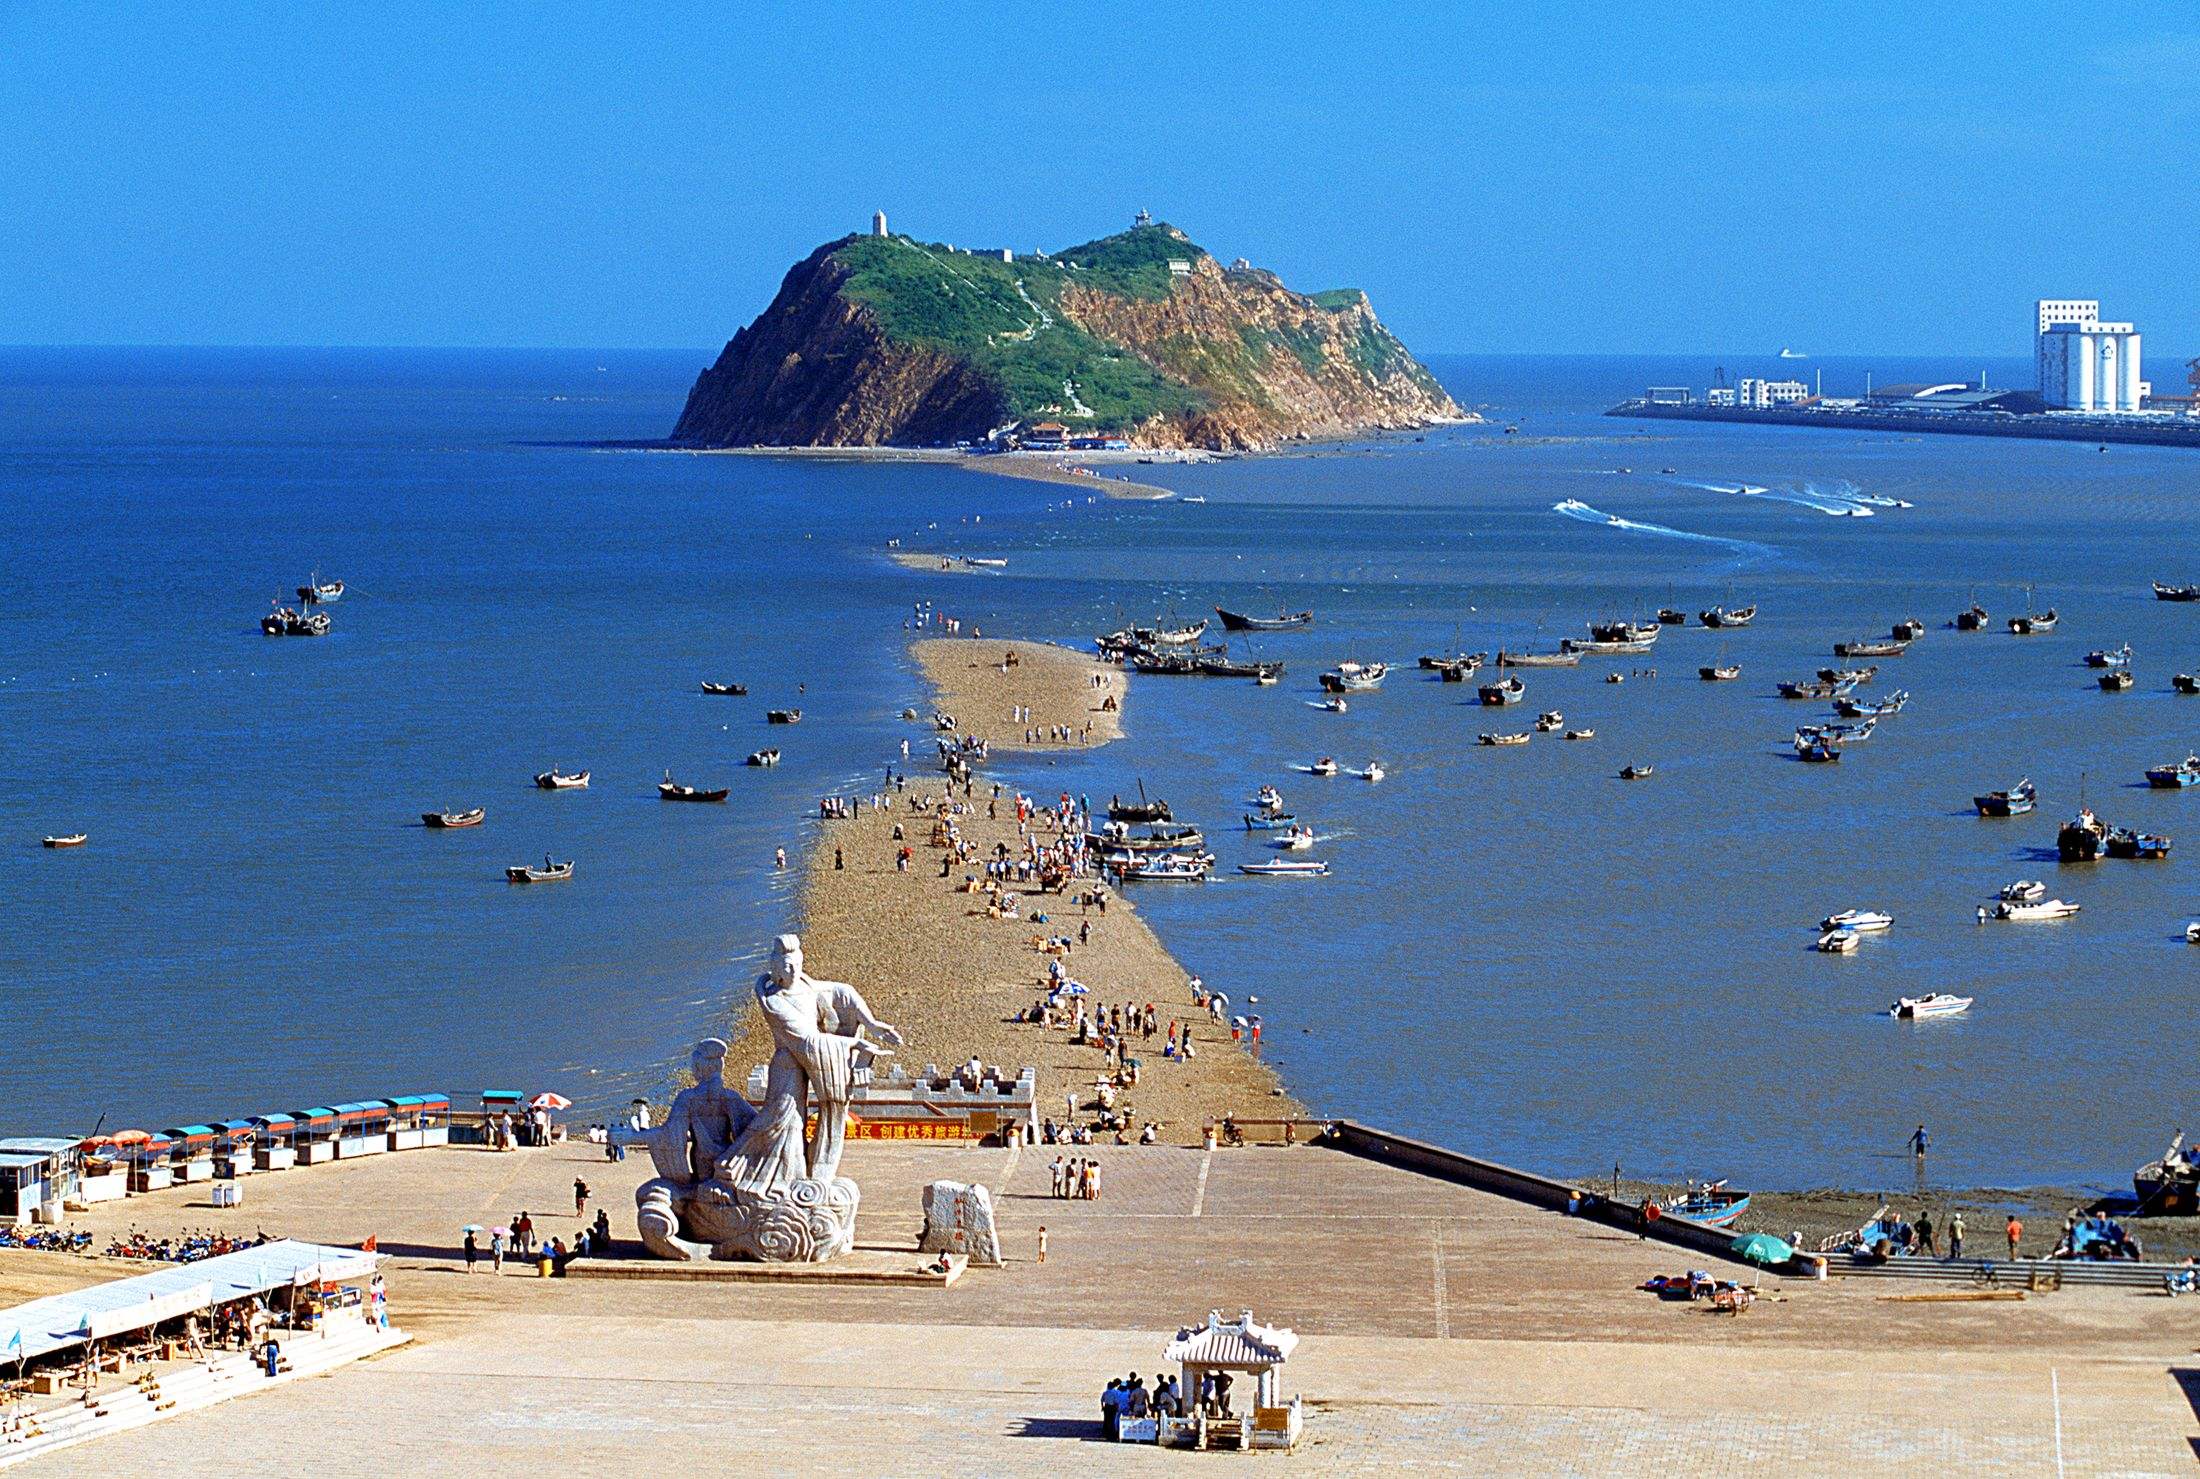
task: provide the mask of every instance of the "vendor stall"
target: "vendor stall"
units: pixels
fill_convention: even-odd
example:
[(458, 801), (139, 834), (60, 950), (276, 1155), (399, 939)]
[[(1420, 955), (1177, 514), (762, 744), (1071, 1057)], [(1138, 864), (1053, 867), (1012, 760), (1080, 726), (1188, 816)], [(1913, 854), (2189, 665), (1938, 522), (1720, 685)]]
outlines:
[[(526, 1120), (524, 1097), (521, 1092), (514, 1090), (483, 1090), (480, 1095), (479, 1123), (481, 1128), (480, 1142), (493, 1149), (516, 1148)], [(513, 1129), (509, 1141), (500, 1137), (500, 1127), (508, 1120)]]
[(129, 1165), (125, 1147), (112, 1135), (97, 1135), (78, 1142), (79, 1171), (75, 1190), (64, 1197), (65, 1206), (78, 1211), (103, 1202), (123, 1199), (129, 1191)]
[(256, 1169), (264, 1171), (279, 1171), (293, 1167), (297, 1160), (296, 1142), (302, 1131), (296, 1117), (286, 1112), (255, 1117), (252, 1121), (256, 1133), (252, 1160)]
[(255, 1170), (256, 1121), (249, 1119), (224, 1120), (215, 1126), (215, 1173), (217, 1178), (233, 1180)]
[(115, 1139), (129, 1169), (129, 1191), (135, 1195), (164, 1190), (173, 1184), (172, 1143), (166, 1135), (155, 1135), (150, 1132), (131, 1130), (116, 1133)]
[(342, 1104), (334, 1107), (337, 1120), (337, 1155), (344, 1160), (384, 1153), (389, 1149), (389, 1130), (392, 1116), (388, 1100), (375, 1099)]
[(162, 1133), (171, 1141), (169, 1164), (174, 1182), (184, 1184), (212, 1181), (214, 1174), (214, 1155), (217, 1132), (213, 1126), (201, 1124), (170, 1128)]
[(0, 1224), (21, 1225), (30, 1221), (57, 1222), (62, 1204), (77, 1193), (80, 1161), (78, 1142), (68, 1138), (18, 1137), (0, 1140)]
[(390, 1116), (387, 1139), (388, 1149), (394, 1151), (420, 1148), (432, 1144), (445, 1144), (448, 1140), (449, 1101), (445, 1095), (400, 1095), (388, 1101)]
[(336, 1110), (325, 1105), (291, 1112), (295, 1123), (292, 1142), (298, 1165), (322, 1164), (338, 1158), (337, 1142), (340, 1124)]

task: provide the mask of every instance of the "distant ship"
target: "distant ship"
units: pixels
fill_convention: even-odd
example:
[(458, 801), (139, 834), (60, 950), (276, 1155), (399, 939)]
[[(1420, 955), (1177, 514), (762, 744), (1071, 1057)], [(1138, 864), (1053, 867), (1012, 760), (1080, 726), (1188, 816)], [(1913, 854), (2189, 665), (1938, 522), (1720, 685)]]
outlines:
[(1808, 358), (1807, 354), (1789, 348), (1783, 347), (1779, 352), (1778, 358), (1782, 360), (1799, 360)]

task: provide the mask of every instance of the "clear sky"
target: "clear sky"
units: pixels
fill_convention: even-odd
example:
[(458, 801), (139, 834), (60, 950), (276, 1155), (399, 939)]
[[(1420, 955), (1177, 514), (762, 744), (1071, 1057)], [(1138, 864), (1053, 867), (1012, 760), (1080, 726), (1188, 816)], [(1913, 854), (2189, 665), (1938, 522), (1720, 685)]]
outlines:
[(1145, 206), (1224, 258), (1245, 255), (1303, 289), (1358, 285), (1421, 351), (2024, 353), (2031, 298), (2084, 295), (2140, 325), (2158, 381), (2171, 351), (2200, 352), (2200, 12), (2189, 6), (1456, 3), (922, 3), (506, 4), (0, 3), (0, 343), (715, 346), (765, 304), (789, 262), (887, 208), (895, 229), (960, 244), (1060, 248), (1119, 228)]

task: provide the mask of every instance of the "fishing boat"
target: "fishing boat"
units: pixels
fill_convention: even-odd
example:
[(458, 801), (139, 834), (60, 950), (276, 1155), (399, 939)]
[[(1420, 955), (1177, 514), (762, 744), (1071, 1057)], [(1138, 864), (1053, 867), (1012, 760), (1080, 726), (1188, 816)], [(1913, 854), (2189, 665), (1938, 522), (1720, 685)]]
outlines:
[(2102, 691), (2111, 693), (2128, 691), (2135, 686), (2135, 676), (2129, 668), (2116, 668), (2102, 674), (2097, 681)]
[(1205, 881), (1211, 872), (1214, 860), (1211, 855), (1187, 855), (1173, 852), (1112, 860), (1111, 865), (1121, 882), (1141, 881), (1184, 882)]
[(1316, 839), (1311, 827), (1302, 825), (1289, 828), (1270, 841), (1270, 846), (1281, 851), (1305, 851), (1311, 849)]
[(2096, 649), (2088, 653), (2085, 659), (2087, 667), (2098, 669), (2111, 669), (2131, 666), (2133, 651), (2128, 642), (2117, 649)]
[(2172, 840), (2166, 836), (2144, 833), (2128, 828), (2111, 828), (2104, 841), (2103, 850), (2108, 857), (2116, 859), (2157, 861), (2166, 859), (2172, 847)]
[(1221, 656), (1195, 659), (1194, 668), (1197, 673), (1206, 676), (1231, 678), (1280, 679), (1285, 667), (1281, 662), (1239, 662)]
[(1321, 686), (1329, 692), (1358, 692), (1371, 691), (1379, 687), (1387, 675), (1387, 664), (1381, 662), (1365, 663), (1346, 661), (1338, 664), (1335, 668), (1320, 675)]
[(1287, 812), (1271, 812), (1244, 815), (1244, 824), (1248, 831), (1270, 831), (1285, 830), (1296, 824), (1295, 815)]
[(1575, 655), (1644, 655), (1654, 651), (1654, 641), (1646, 639), (1622, 640), (1585, 640), (1567, 638), (1561, 641), (1562, 652)]
[(730, 794), (730, 788), (704, 789), (673, 782), (668, 770), (658, 788), (661, 800), (670, 801), (712, 803), (724, 802)]
[(1341, 714), (1348, 712), (1348, 702), (1341, 696), (1334, 696), (1312, 706), (1327, 712)]
[(1715, 682), (1732, 681), (1740, 678), (1741, 670), (1738, 665), (1712, 665), (1699, 667), (1699, 678), (1704, 681)]
[(1981, 817), (2012, 817), (2027, 814), (2036, 806), (2036, 789), (2027, 777), (2016, 786), (2005, 790), (1998, 790), (1974, 796), (1974, 805)]
[(432, 812), (422, 814), (423, 825), (432, 829), (459, 829), (479, 826), (485, 821), (485, 807), (476, 807), (460, 811)]
[(1700, 614), (1701, 622), (1707, 627), (1717, 629), (1729, 629), (1745, 627), (1751, 623), (1757, 613), (1757, 607), (1752, 605), (1735, 608), (1729, 608), (1722, 605), (1713, 607)]
[(1505, 706), (1518, 703), (1524, 698), (1525, 684), (1517, 677), (1509, 677), (1495, 683), (1480, 685), (1477, 690), (1479, 702), (1486, 706)]
[(2200, 601), (2200, 585), (2166, 585), (2160, 582), (2153, 582), (2152, 587), (2157, 600), (2173, 602), (2191, 602)]
[(1570, 650), (1553, 653), (1542, 653), (1523, 651), (1500, 650), (1497, 657), (1497, 665), (1501, 668), (1568, 668), (1578, 666), (1581, 653)]
[(1972, 1006), (1975, 999), (1946, 993), (1934, 992), (1918, 998), (1903, 997), (1889, 1009), (1889, 1015), (1897, 1018), (1914, 1020), (1950, 1016), (1965, 1012)]
[(345, 588), (344, 581), (321, 582), (316, 571), (309, 579), (309, 583), (296, 588), (296, 593), (300, 601), (306, 604), (323, 604), (336, 602), (342, 598)]
[(512, 883), (535, 883), (570, 880), (574, 875), (574, 861), (559, 863), (547, 858), (542, 866), (524, 865), (509, 866), (505, 869), (507, 880)]
[(1533, 736), (1527, 732), (1500, 733), (1484, 732), (1479, 735), (1478, 740), (1481, 745), (1492, 747), (1523, 745), (1528, 744)]
[(1564, 717), (1561, 711), (1545, 711), (1537, 717), (1534, 727), (1537, 732), (1554, 732), (1564, 727)]
[(1280, 682), (1280, 664), (1273, 667), (1266, 667), (1254, 675), (1254, 680), (1258, 686), (1274, 686)]
[(802, 717), (802, 710), (797, 709), (773, 709), (767, 711), (767, 722), (773, 724), (781, 724), (785, 725), (799, 723)]
[(1586, 623), (1594, 643), (1612, 644), (1654, 643), (1662, 630), (1657, 622), (1640, 623), (1625, 621), (1605, 621)]
[(1380, 764), (1371, 762), (1367, 767), (1356, 769), (1347, 769), (1346, 773), (1369, 782), (1379, 782), (1384, 779), (1387, 773)]
[(1870, 701), (1844, 697), (1836, 699), (1834, 707), (1842, 717), (1851, 719), (1887, 717), (1901, 713), (1911, 698), (1907, 689), (1898, 689), (1883, 699)]
[(2019, 880), (2003, 886), (1996, 897), (2003, 902), (2022, 903), (2038, 902), (2046, 897), (2046, 884), (2037, 880)]
[(1913, 643), (1925, 633), (1925, 624), (1916, 617), (1896, 622), (1892, 627), (1890, 634), (1894, 639)]
[(1610, 685), (1623, 684), (1626, 680), (1626, 674), (1615, 671), (1605, 674), (1604, 682)]
[(1900, 657), (1907, 651), (1908, 642), (1895, 639), (1864, 639), (1834, 643), (1832, 650), (1833, 656), (1846, 658), (1857, 657), (1874, 657), (1883, 658)]
[(1816, 941), (1814, 948), (1820, 952), (1832, 954), (1848, 954), (1858, 950), (1862, 937), (1853, 931), (1840, 929), (1823, 932)]
[(1478, 666), (1482, 659), (1482, 654), (1422, 654), (1417, 659), (1417, 667), (1423, 670), (1439, 670), (1447, 666), (1471, 661)]
[(2008, 622), (2008, 631), (2014, 635), (2032, 635), (2045, 634), (2053, 631), (2059, 619), (2057, 612), (2051, 608), (2043, 613), (2028, 614), (2010, 618)]
[(1594, 738), (1596, 733), (1595, 729), (1586, 727), (1567, 730), (1563, 738), (1569, 741), (1586, 741)]
[(1870, 719), (1860, 724), (1808, 725), (1797, 727), (1792, 742), (1798, 751), (1813, 745), (1826, 745), (1837, 749), (1849, 745), (1868, 741), (1875, 731), (1877, 719)]
[(2183, 789), (2200, 783), (2200, 755), (2189, 755), (2186, 759), (2174, 765), (2159, 766), (2145, 770), (2145, 778), (2151, 787), (2165, 789)]
[(588, 787), (591, 773), (586, 770), (574, 773), (563, 773), (554, 768), (534, 776), (534, 784), (539, 788), (546, 790), (578, 789)]
[(1301, 768), (1307, 774), (1324, 777), (1333, 777), (1339, 773), (1340, 767), (1332, 757), (1324, 756), (1312, 764)]
[(1685, 626), (1687, 619), (1686, 612), (1672, 608), (1661, 608), (1657, 613), (1657, 619), (1660, 626)]
[(325, 636), (332, 630), (332, 620), (326, 612), (309, 612), (302, 614), (295, 609), (277, 604), (271, 612), (261, 618), (260, 625), (264, 634), (272, 636)]
[(1796, 700), (1833, 699), (1845, 693), (1855, 685), (1843, 682), (1821, 680), (1813, 682), (1780, 682), (1777, 689), (1782, 698)]
[(1482, 659), (1479, 654), (1466, 658), (1441, 664), (1437, 669), (1441, 681), (1447, 683), (1462, 683), (1482, 666)]
[(2093, 861), (2100, 858), (2109, 830), (2088, 807), (2081, 806), (2080, 811), (2058, 829), (2057, 846), (2059, 859), (2064, 862)]
[(1152, 825), (1142, 833), (1131, 833), (1128, 824), (1107, 821), (1097, 833), (1088, 834), (1088, 841), (1095, 849), (1110, 853), (1151, 854), (1203, 850), (1205, 839), (1200, 830), (1192, 825)]
[(2200, 921), (2189, 922), (2186, 928), (2185, 937), (2188, 944), (2200, 944)]
[(1190, 676), (1200, 674), (1202, 659), (1191, 651), (1162, 651), (1141, 648), (1129, 654), (1127, 662), (1134, 671), (1144, 674)]
[(1111, 796), (1105, 819), (1110, 821), (1130, 823), (1168, 822), (1173, 820), (1169, 805), (1165, 800), (1146, 799), (1141, 781), (1139, 789), (1140, 800), (1128, 803), (1117, 796)]
[(1247, 875), (1277, 877), (1318, 877), (1327, 875), (1329, 865), (1324, 860), (1276, 859), (1238, 865), (1239, 873)]
[(1862, 909), (1851, 909), (1829, 916), (1821, 921), (1819, 927), (1823, 931), (1845, 929), (1858, 933), (1881, 932), (1888, 930), (1894, 921), (1892, 916), (1881, 912)]
[(1190, 625), (1174, 628), (1157, 628), (1150, 631), (1145, 638), (1147, 645), (1158, 646), (1183, 646), (1196, 643), (1207, 630), (1209, 623), (1204, 619)]
[(1825, 667), (1817, 670), (1817, 677), (1820, 681), (1839, 687), (1855, 687), (1871, 681), (1876, 677), (1879, 670), (1878, 665), (1866, 665), (1861, 667)]
[(1283, 803), (1282, 793), (1272, 785), (1263, 784), (1251, 799), (1251, 803), (1271, 812), (1279, 810)]
[(700, 684), (701, 691), (707, 695), (730, 696), (746, 696), (748, 691), (744, 684), (703, 680)]
[(1647, 765), (1636, 765), (1632, 764), (1623, 768), (1619, 773), (1619, 778), (1632, 781), (1651, 777), (1654, 773), (1654, 767)]
[(2080, 912), (2080, 904), (2056, 898), (2037, 900), (2001, 900), (1992, 912), (1994, 917), (2001, 920), (2025, 922), (2068, 918)]
[(1686, 1195), (1675, 1199), (1664, 1208), (1666, 1215), (1680, 1217), (1712, 1227), (1729, 1228), (1750, 1206), (1750, 1193), (1730, 1189), (1726, 1180), (1722, 1179), (1697, 1186), (1692, 1184)]
[(746, 759), (746, 764), (751, 767), (767, 768), (776, 766), (780, 763), (781, 751), (777, 748), (766, 748), (750, 753)]
[(2200, 695), (2200, 676), (2180, 673), (2173, 677), (2173, 687), (2176, 692), (2186, 695)]
[(1277, 632), (1303, 629), (1311, 625), (1314, 616), (1311, 609), (1293, 613), (1280, 613), (1274, 617), (1256, 617), (1236, 612), (1218, 606), (1214, 608), (1225, 630), (1248, 632)]
[(1798, 746), (1796, 752), (1801, 760), (1810, 763), (1837, 763), (1841, 758), (1842, 752), (1840, 748), (1817, 740), (1806, 746)]
[(1967, 631), (1981, 631), (1990, 623), (1990, 614), (1987, 608), (1974, 602), (1965, 611), (1958, 613), (1951, 624), (1958, 630)]
[(44, 836), (41, 844), (48, 849), (61, 849), (79, 847), (85, 845), (88, 839), (88, 834), (80, 832), (73, 834)]
[(2162, 1157), (2134, 1171), (2133, 1182), (2142, 1215), (2154, 1216), (2191, 1216), (2200, 1213), (2200, 1157), (2184, 1149), (2184, 1134), (2180, 1129)]

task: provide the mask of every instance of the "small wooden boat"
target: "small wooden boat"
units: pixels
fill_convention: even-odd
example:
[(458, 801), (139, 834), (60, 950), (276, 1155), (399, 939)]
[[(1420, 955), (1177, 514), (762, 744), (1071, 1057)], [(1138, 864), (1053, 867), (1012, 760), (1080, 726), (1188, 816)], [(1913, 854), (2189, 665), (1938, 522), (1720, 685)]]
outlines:
[(2023, 922), (2053, 920), (2071, 917), (2080, 912), (2081, 905), (2056, 898), (2033, 901), (2002, 900), (1992, 912), (1995, 919)]
[(1820, 740), (1805, 746), (1798, 747), (1796, 752), (1801, 760), (1811, 763), (1837, 763), (1841, 758), (1842, 752), (1840, 748)]
[(1310, 626), (1313, 619), (1312, 609), (1291, 613), (1281, 613), (1274, 617), (1256, 617), (1231, 611), (1217, 606), (1215, 610), (1225, 630), (1252, 632), (1278, 632), (1302, 629)]
[(2145, 777), (2151, 787), (2166, 789), (2181, 789), (2200, 784), (2200, 755), (2189, 755), (2186, 759), (2174, 765), (2159, 766), (2145, 770)]
[(1363, 663), (1355, 661), (1344, 661), (1335, 668), (1320, 675), (1319, 681), (1323, 689), (1332, 692), (1358, 692), (1371, 691), (1379, 687), (1387, 675), (1387, 664), (1381, 662)]
[(1274, 785), (1263, 784), (1250, 799), (1253, 804), (1272, 814), (1282, 809), (1284, 799), (1282, 793)]
[(2044, 613), (2028, 614), (2010, 618), (2008, 622), (2008, 631), (2014, 635), (2032, 635), (2045, 634), (2053, 631), (2059, 619), (2057, 612), (2051, 608)]
[(774, 724), (794, 724), (800, 722), (803, 712), (798, 709), (773, 709), (767, 711), (767, 722)]
[(1881, 700), (1873, 701), (1842, 697), (1835, 700), (1834, 706), (1838, 714), (1847, 719), (1865, 719), (1891, 716), (1901, 713), (1906, 706), (1910, 696), (1906, 689), (1899, 689)]
[(2133, 659), (2133, 649), (2126, 643), (2117, 649), (2095, 649), (2087, 654), (2085, 662), (2088, 667), (2098, 669), (2112, 669), (2130, 666)]
[(1891, 635), (1894, 639), (1906, 642), (1914, 642), (1926, 632), (1925, 624), (1919, 619), (1911, 618), (1895, 623), (1891, 629)]
[(1224, 657), (1208, 657), (1195, 660), (1195, 672), (1205, 676), (1232, 678), (1252, 678), (1258, 681), (1273, 682), (1279, 680), (1286, 668), (1282, 662), (1237, 662)]
[(1733, 681), (1741, 677), (1741, 668), (1737, 665), (1728, 665), (1699, 666), (1699, 676), (1701, 680), (1711, 682)]
[(585, 770), (574, 773), (563, 773), (553, 769), (537, 774), (534, 778), (534, 784), (541, 789), (553, 790), (586, 788), (589, 784), (591, 772)]
[(1654, 641), (1647, 639), (1623, 640), (1583, 640), (1567, 638), (1561, 641), (1562, 652), (1577, 655), (1644, 655), (1654, 651)]
[(1750, 1192), (1730, 1190), (1724, 1179), (1692, 1188), (1687, 1196), (1676, 1199), (1664, 1209), (1666, 1215), (1682, 1217), (1708, 1226), (1724, 1228), (1732, 1226), (1750, 1205)]
[(1301, 768), (1306, 774), (1324, 777), (1332, 777), (1338, 775), (1341, 768), (1332, 757), (1324, 756), (1312, 764)]
[(1858, 724), (1808, 725), (1797, 727), (1791, 743), (1798, 752), (1814, 746), (1827, 746), (1837, 749), (1867, 741), (1875, 734), (1877, 719), (1869, 719)]
[(1845, 929), (1858, 933), (1883, 932), (1889, 929), (1894, 921), (1893, 916), (1877, 911), (1858, 909), (1850, 909), (1832, 915), (1821, 921), (1819, 928), (1823, 931)]
[(2200, 585), (2166, 585), (2160, 582), (2153, 582), (2152, 587), (2157, 600), (2175, 602), (2191, 602), (2200, 601)]
[(700, 683), (700, 689), (704, 694), (723, 696), (746, 696), (748, 691), (745, 685), (737, 683), (724, 683), (705, 680)]
[(424, 826), (433, 829), (456, 829), (480, 826), (485, 819), (485, 807), (477, 807), (455, 812), (432, 812), (421, 814)]
[(1502, 668), (1567, 668), (1579, 666), (1580, 653), (1571, 650), (1554, 653), (1542, 653), (1505, 650), (1501, 649), (1497, 657), (1497, 665)]
[(1561, 711), (1545, 711), (1537, 717), (1534, 727), (1537, 732), (1554, 732), (1564, 727), (1564, 717)]
[(1527, 745), (1533, 736), (1527, 732), (1496, 733), (1483, 731), (1478, 738), (1482, 746), (1497, 747)]
[(1598, 644), (1621, 644), (1654, 643), (1662, 629), (1657, 622), (1640, 623), (1625, 621), (1587, 622), (1592, 640)]
[(88, 840), (88, 834), (81, 833), (45, 836), (42, 840), (42, 846), (51, 849), (63, 849), (84, 846)]
[(2159, 861), (2167, 858), (2173, 843), (2167, 836), (2142, 833), (2130, 828), (2113, 828), (2108, 831), (2103, 843), (2103, 850), (2106, 856), (2114, 859)]
[(1280, 664), (1272, 668), (1265, 668), (1254, 675), (1254, 680), (1258, 686), (1275, 686), (1281, 681)]
[(2173, 677), (2173, 687), (2176, 692), (2186, 695), (2200, 695), (2200, 676), (2181, 673)]
[(308, 584), (297, 587), (296, 592), (300, 601), (306, 604), (323, 604), (336, 602), (342, 598), (345, 590), (344, 582), (340, 580), (324, 583), (319, 581), (317, 571), (309, 580)]
[(1820, 680), (1815, 682), (1782, 682), (1778, 684), (1779, 695), (1784, 699), (1797, 700), (1829, 699), (1839, 697), (1854, 685), (1847, 683)]
[(1832, 954), (1848, 954), (1858, 950), (1862, 937), (1850, 930), (1836, 929), (1820, 934), (1814, 948), (1820, 952)]
[(1626, 780), (1635, 780), (1651, 777), (1654, 773), (1654, 767), (1647, 765), (1635, 765), (1631, 764), (1623, 768), (1619, 773), (1619, 778)]
[(264, 634), (272, 636), (326, 636), (332, 628), (332, 621), (327, 613), (310, 611), (303, 614), (292, 608), (278, 605), (267, 615), (262, 617), (260, 624)]
[(1285, 830), (1295, 825), (1297, 820), (1294, 814), (1279, 811), (1244, 815), (1244, 822), (1246, 829), (1252, 831), (1274, 831)]
[(1327, 875), (1328, 863), (1319, 860), (1278, 859), (1238, 865), (1239, 873), (1247, 875), (1277, 877), (1318, 877)]
[(1908, 642), (1891, 639), (1869, 639), (1834, 643), (1832, 650), (1835, 657), (1900, 657), (1907, 651)]
[(512, 883), (535, 883), (571, 880), (574, 872), (574, 861), (559, 863), (547, 858), (542, 866), (525, 865), (507, 866), (506, 871), (507, 880)]
[(2032, 782), (2027, 777), (2014, 787), (1973, 796), (1974, 805), (1981, 817), (2013, 817), (2031, 812), (2036, 804), (2036, 791)]
[(1660, 626), (1684, 627), (1688, 619), (1686, 612), (1672, 608), (1661, 608), (1657, 613), (1657, 619)]
[(724, 802), (730, 794), (730, 788), (704, 789), (673, 782), (668, 770), (658, 788), (660, 799), (667, 801), (698, 802), (711, 803)]
[(1126, 802), (1119, 797), (1112, 797), (1106, 813), (1106, 820), (1130, 823), (1168, 822), (1173, 820), (1169, 805), (1165, 800), (1145, 798), (1141, 785), (1140, 798), (1137, 802)]
[(1968, 631), (1981, 631), (1989, 624), (1990, 614), (1986, 608), (1975, 602), (1954, 618), (1952, 624), (1957, 630)]
[(1525, 684), (1517, 678), (1506, 678), (1495, 683), (1478, 686), (1478, 699), (1483, 706), (1505, 706), (1518, 703), (1524, 698)]
[(1190, 825), (1154, 824), (1142, 833), (1132, 833), (1126, 823), (1104, 823), (1099, 833), (1088, 834), (1089, 843), (1098, 851), (1132, 854), (1172, 853), (1204, 849), (1204, 836), (1198, 828)]
[(1860, 667), (1847, 667), (1843, 668), (1827, 667), (1817, 670), (1817, 678), (1822, 682), (1840, 687), (1854, 687), (1872, 681), (1879, 671), (1878, 665), (1867, 665)]
[(1348, 712), (1348, 702), (1340, 695), (1335, 695), (1319, 703), (1311, 705), (1323, 711), (1340, 714)]
[(1606, 674), (1604, 682), (1611, 685), (1623, 684), (1626, 680), (1626, 674), (1615, 671)]
[(1447, 683), (1462, 683), (1481, 667), (1481, 658), (1478, 656), (1440, 664), (1436, 670), (1441, 681)]
[(2057, 846), (2059, 859), (2064, 862), (2089, 862), (2100, 858), (2109, 830), (2088, 807), (2081, 807), (2080, 811), (2058, 829)]
[(1567, 730), (1563, 738), (1569, 741), (1586, 741), (1594, 738), (1596, 733), (1595, 729), (1587, 727)]
[(1949, 1016), (1966, 1012), (1973, 1004), (1974, 998), (1936, 992), (1917, 998), (1903, 997), (1889, 1009), (1889, 1015), (1901, 1019), (1918, 1020)]
[(2129, 667), (2113, 669), (2102, 674), (2097, 681), (2100, 688), (2106, 692), (2123, 692), (2135, 687), (2135, 676)]
[(776, 748), (766, 748), (749, 754), (745, 763), (752, 767), (773, 767), (779, 764), (781, 756), (780, 750)]
[(1732, 609), (1722, 606), (1715, 606), (1701, 613), (1699, 618), (1706, 627), (1717, 629), (1729, 629), (1745, 627), (1753, 621), (1757, 611), (1755, 604)]
[(1184, 646), (1196, 643), (1208, 628), (1209, 623), (1204, 619), (1191, 625), (1177, 628), (1156, 628), (1146, 635), (1147, 645), (1160, 646)]

